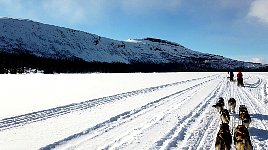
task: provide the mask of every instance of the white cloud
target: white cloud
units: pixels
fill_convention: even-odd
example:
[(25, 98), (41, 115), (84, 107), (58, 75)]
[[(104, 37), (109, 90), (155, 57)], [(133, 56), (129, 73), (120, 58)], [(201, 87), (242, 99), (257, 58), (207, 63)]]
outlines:
[(34, 20), (38, 20), (38, 14), (35, 10), (34, 11), (35, 7), (31, 6), (32, 1), (15, 0), (0, 0), (0, 5), (1, 9), (0, 12), (3, 13), (3, 17), (22, 18), (30, 19)]
[(105, 0), (44, 0), (43, 2), (42, 0), (42, 5), (45, 11), (50, 17), (57, 18), (71, 22), (79, 22), (83, 21), (94, 22), (99, 19), (105, 14), (106, 10)]
[(57, 18), (65, 18), (71, 21), (74, 21), (82, 19), (85, 17), (84, 10), (84, 8), (79, 6), (79, 4), (77, 1), (69, 0), (45, 0), (47, 1), (43, 1), (42, 4), (45, 11), (45, 12), (51, 16), (57, 16)]
[(256, 56), (242, 55), (244, 56), (240, 55), (239, 56), (233, 57), (233, 59), (242, 61), (247, 62), (260, 63), (264, 64), (268, 64), (268, 59), (267, 55), (260, 56)]
[(252, 58), (250, 61), (250, 62), (259, 63), (265, 63), (264, 59), (260, 57), (254, 57), (256, 58)]
[(83, 21), (91, 22), (97, 22), (102, 19), (107, 19), (111, 13), (119, 11), (122, 13), (129, 14), (142, 15), (154, 12), (168, 11), (172, 11), (178, 8), (182, 0), (120, 0), (60, 0), (42, 0), (38, 1), (34, 0), (26, 0), (28, 1), (20, 0), (0, 0), (0, 4), (2, 11), (4, 10), (8, 17), (22, 18), (31, 19), (35, 19), (40, 20), (40, 18), (44, 18), (49, 20), (49, 18), (54, 18), (52, 19), (67, 21), (71, 23), (75, 23)]
[(119, 5), (120, 5), (122, 10), (129, 14), (136, 14), (149, 13), (157, 11), (161, 12), (162, 11), (172, 11), (176, 9), (180, 6), (182, 0), (118, 0)]
[(250, 12), (249, 10), (248, 16), (251, 17), (257, 18), (260, 22), (268, 24), (268, 10), (267, 8), (268, 4), (268, 0), (256, 0), (252, 2), (250, 8)]
[(5, 0), (0, 0), (0, 3), (1, 9), (5, 9), (13, 7), (14, 9), (14, 11), (21, 9), (21, 4), (19, 0), (18, 3), (14, 3), (14, 1), (12, 0), (7, 1)]
[(1, 8), (0, 13), (3, 12), (1, 15), (5, 15), (6, 17), (19, 18), (31, 19), (37, 21), (48, 20), (53, 19), (62, 21), (66, 21), (70, 23), (75, 23), (85, 21), (92, 23), (92, 22), (96, 22), (105, 16), (109, 10), (106, 6), (111, 6), (110, 8), (114, 8), (110, 4), (112, 4), (112, 1), (102, 0), (38, 0), (40, 1), (32, 0), (26, 0), (28, 1), (20, 0), (0, 0), (0, 4)]
[(248, 58), (245, 57), (243, 58), (237, 60), (239, 60), (247, 62), (259, 63), (266, 64), (268, 63), (267, 59), (266, 61), (263, 57), (251, 57), (253, 58), (246, 57)]

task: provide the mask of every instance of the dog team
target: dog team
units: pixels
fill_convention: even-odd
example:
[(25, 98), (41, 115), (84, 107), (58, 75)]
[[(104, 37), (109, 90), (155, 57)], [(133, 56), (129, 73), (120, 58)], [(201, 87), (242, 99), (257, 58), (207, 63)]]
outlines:
[(224, 100), (221, 96), (216, 103), (217, 104), (213, 105), (220, 114), (221, 123), (220, 128), (217, 134), (216, 140), (215, 147), (216, 150), (229, 150), (231, 149), (232, 141), (234, 142), (234, 147), (235, 145), (236, 150), (252, 150), (253, 148), (250, 140), (250, 136), (248, 130), (249, 125), (251, 121), (251, 119), (247, 109), (245, 105), (240, 105), (239, 108), (239, 119), (241, 123), (241, 125), (239, 124), (234, 131), (233, 137), (233, 141), (232, 138), (232, 134), (231, 134), (229, 125), (230, 119), (230, 114), (228, 113), (235, 113), (236, 104), (236, 100), (234, 98), (230, 98), (228, 101), (228, 110), (224, 108)]

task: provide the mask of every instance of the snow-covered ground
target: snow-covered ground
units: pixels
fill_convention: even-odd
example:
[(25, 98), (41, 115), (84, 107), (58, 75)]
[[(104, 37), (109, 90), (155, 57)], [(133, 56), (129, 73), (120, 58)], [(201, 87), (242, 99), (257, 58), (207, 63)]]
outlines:
[[(0, 150), (10, 150), (53, 149), (125, 149), (214, 149), (216, 135), (219, 129), (220, 121), (219, 115), (212, 106), (222, 96), (226, 103), (229, 98), (234, 97), (239, 105), (246, 105), (252, 118), (252, 122), (249, 128), (250, 136), (254, 149), (268, 149), (268, 103), (267, 90), (268, 73), (244, 73), (245, 87), (237, 87), (235, 83), (229, 82), (226, 77), (228, 73), (159, 73), (143, 74), (139, 73), (131, 74), (79, 74), (71, 75), (67, 74), (49, 75), (36, 74), (22, 75), (0, 75), (0, 104)], [(239, 123), (237, 115), (232, 113), (230, 125), (231, 131)]]

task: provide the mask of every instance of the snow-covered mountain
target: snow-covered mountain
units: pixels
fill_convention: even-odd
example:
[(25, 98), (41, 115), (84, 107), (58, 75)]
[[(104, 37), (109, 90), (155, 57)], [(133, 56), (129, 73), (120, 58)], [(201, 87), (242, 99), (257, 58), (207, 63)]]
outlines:
[(154, 63), (158, 64), (165, 63), (174, 63), (192, 65), (196, 67), (201, 67), (219, 69), (228, 69), (244, 67), (245, 68), (257, 68), (263, 66), (259, 64), (234, 60), (216, 55), (197, 52), (189, 49), (179, 44), (163, 40), (151, 38), (139, 39), (131, 39), (124, 41), (119, 41), (80, 31), (36, 22), (29, 20), (5, 18), (0, 18), (0, 50), (9, 52), (16, 50), (21, 50), (39, 56), (53, 58), (69, 58), (73, 57), (82, 59), (89, 62), (120, 62), (128, 64), (135, 62), (136, 63)]

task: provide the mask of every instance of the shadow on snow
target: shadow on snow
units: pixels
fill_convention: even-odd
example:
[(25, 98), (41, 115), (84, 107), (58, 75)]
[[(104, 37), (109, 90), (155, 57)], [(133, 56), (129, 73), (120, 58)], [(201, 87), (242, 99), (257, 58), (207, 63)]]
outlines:
[(250, 132), (250, 136), (256, 136), (257, 139), (261, 141), (263, 141), (268, 140), (268, 131), (267, 130), (259, 129), (254, 127), (250, 127), (249, 132)]
[[(263, 141), (268, 140), (268, 130), (261, 129), (254, 127), (250, 127), (249, 131), (250, 131), (251, 136), (256, 136), (257, 139), (261, 141)], [(268, 115), (258, 114), (252, 114), (251, 117), (254, 118), (255, 118), (262, 121), (268, 121)]]
[(251, 114), (251, 117), (254, 118), (255, 118), (259, 120), (263, 120), (268, 121), (268, 115), (258, 114)]

